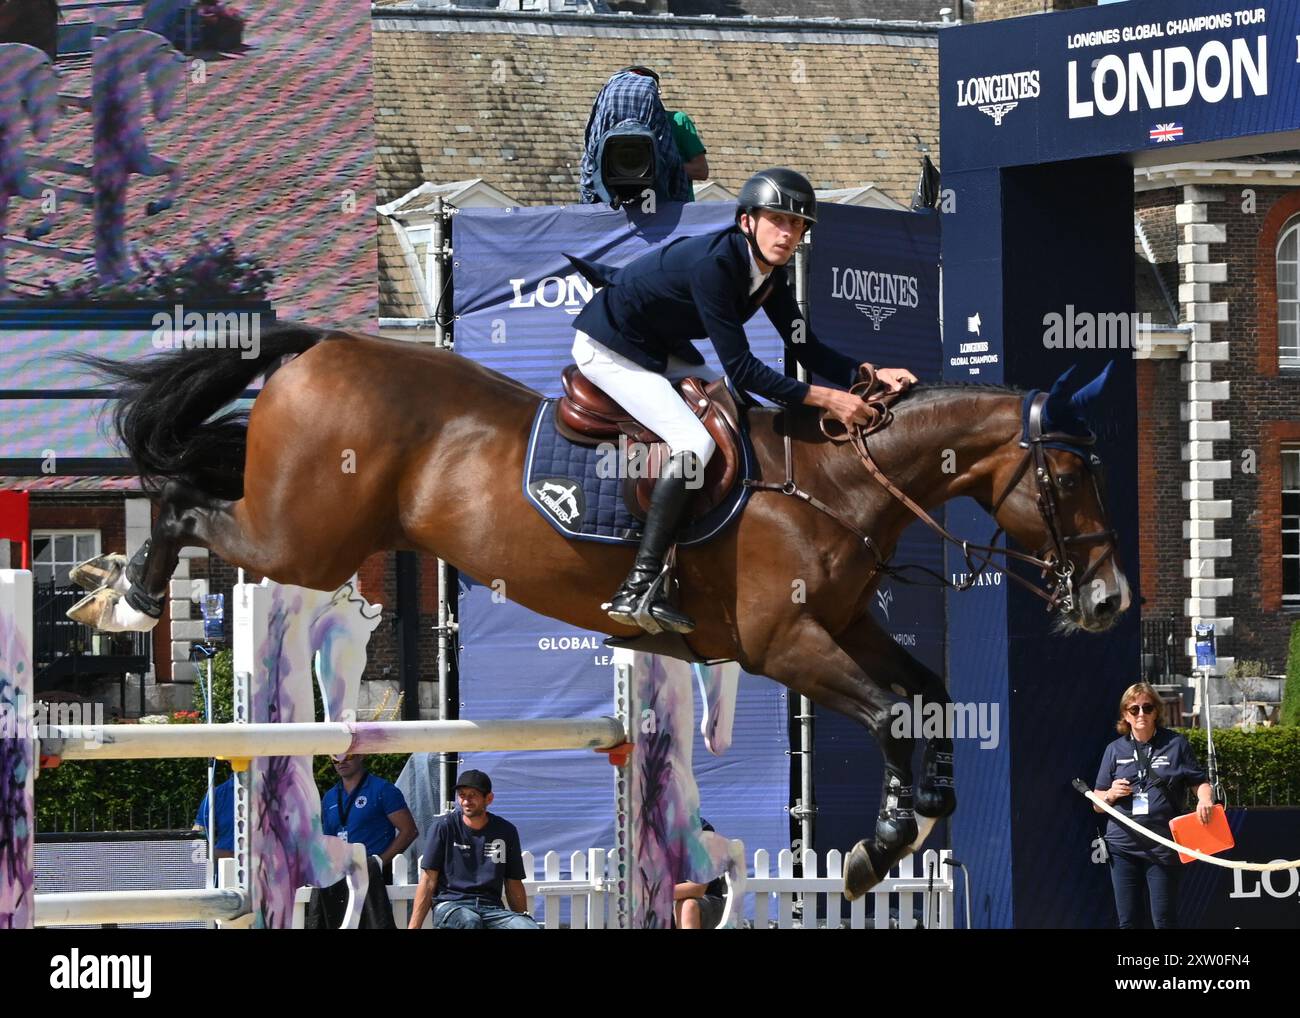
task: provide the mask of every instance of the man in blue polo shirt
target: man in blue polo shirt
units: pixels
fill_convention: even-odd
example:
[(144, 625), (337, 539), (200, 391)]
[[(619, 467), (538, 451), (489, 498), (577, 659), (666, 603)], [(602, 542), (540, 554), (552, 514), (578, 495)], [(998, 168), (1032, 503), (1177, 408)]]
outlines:
[(404, 797), (394, 784), (368, 772), (363, 754), (353, 754), (334, 759), (334, 768), (340, 780), (322, 798), (322, 829), (324, 834), (337, 836), (353, 843), (360, 842), (365, 844), (368, 855), (378, 857), (387, 874), (393, 858), (404, 850), (417, 837), (417, 829)]
[[(538, 925), (527, 912), (527, 898), (523, 883), (525, 874), (518, 832), (513, 824), (486, 810), (493, 800), (491, 780), (483, 771), (467, 770), (458, 777), (455, 791), (460, 809), (436, 818), (428, 834), (422, 861), (423, 870), (408, 928), (420, 929), (432, 906), (434, 928), (538, 929)], [(503, 895), (510, 908), (502, 907)]]
[[(322, 832), (352, 843), (364, 843), (369, 860), (369, 887), (359, 924), (362, 929), (396, 929), (386, 885), (391, 882), (391, 861), (416, 838), (417, 830), (404, 796), (393, 784), (368, 772), (363, 754), (335, 757), (334, 767), (339, 780), (321, 799)], [(307, 928), (336, 928), (341, 924), (348, 898), (346, 879), (314, 893), (308, 906), (305, 924)]]
[[(233, 858), (234, 796), (233, 774), (213, 789), (216, 818), (214, 852), (214, 859)], [(192, 829), (206, 834), (209, 823), (209, 799), (205, 793), (199, 807)]]

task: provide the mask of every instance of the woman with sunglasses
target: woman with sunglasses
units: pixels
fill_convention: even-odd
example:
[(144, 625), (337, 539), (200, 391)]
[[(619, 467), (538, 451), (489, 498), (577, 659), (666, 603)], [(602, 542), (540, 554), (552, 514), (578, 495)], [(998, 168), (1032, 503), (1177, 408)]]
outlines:
[[(1121, 736), (1106, 747), (1094, 789), (1107, 803), (1145, 828), (1170, 840), (1169, 821), (1182, 813), (1188, 787), (1195, 787), (1198, 803), (1196, 812), (1202, 823), (1210, 823), (1214, 792), (1185, 737), (1163, 727), (1164, 704), (1151, 684), (1140, 682), (1129, 687), (1122, 695), (1117, 730)], [(1105, 837), (1120, 929), (1145, 928), (1142, 887), (1146, 886), (1151, 921), (1155, 929), (1177, 928), (1177, 888), (1182, 865), (1175, 852), (1140, 835), (1109, 817)]]

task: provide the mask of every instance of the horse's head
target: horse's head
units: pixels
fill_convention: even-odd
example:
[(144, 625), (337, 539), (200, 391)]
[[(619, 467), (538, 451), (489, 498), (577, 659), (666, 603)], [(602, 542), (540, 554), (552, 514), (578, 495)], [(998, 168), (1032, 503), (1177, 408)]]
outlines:
[(1109, 365), (1097, 378), (1072, 392), (1069, 382), (1073, 368), (1059, 378), (1049, 393), (1028, 393), (1022, 409), (1023, 428), (1020, 445), (994, 477), (994, 515), (999, 525), (1034, 556), (1051, 585), (1050, 595), (1063, 628), (1099, 632), (1110, 628), (1130, 605), (1130, 590), (1117, 556), (1117, 537), (1108, 517), (1102, 462), (1093, 450), (1095, 437), (1085, 421), (1088, 406), (1099, 398), (1109, 376)]

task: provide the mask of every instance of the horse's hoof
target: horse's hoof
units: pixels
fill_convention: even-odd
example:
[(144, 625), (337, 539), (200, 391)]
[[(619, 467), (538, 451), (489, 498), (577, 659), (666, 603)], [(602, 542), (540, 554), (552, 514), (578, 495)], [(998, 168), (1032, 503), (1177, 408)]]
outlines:
[(857, 843), (850, 852), (845, 862), (844, 871), (844, 895), (850, 902), (862, 896), (879, 882), (881, 878), (873, 864), (870, 847), (865, 839)]
[(122, 592), (106, 587), (101, 587), (75, 604), (66, 614), (69, 619), (84, 624), (102, 632), (147, 632), (152, 630), (159, 620), (138, 611), (127, 604)]
[(916, 818), (917, 826), (917, 836), (908, 849), (908, 854), (918, 852), (940, 817), (920, 815), (919, 811)]
[(118, 584), (123, 577), (127, 559), (123, 554), (111, 553), (94, 557), (73, 567), (70, 573), (70, 580), (83, 589), (93, 592), (104, 586), (124, 591), (124, 584)]
[(957, 802), (954, 790), (949, 787), (934, 787), (923, 784), (915, 790), (914, 808), (916, 815), (939, 819), (952, 815), (955, 811)]

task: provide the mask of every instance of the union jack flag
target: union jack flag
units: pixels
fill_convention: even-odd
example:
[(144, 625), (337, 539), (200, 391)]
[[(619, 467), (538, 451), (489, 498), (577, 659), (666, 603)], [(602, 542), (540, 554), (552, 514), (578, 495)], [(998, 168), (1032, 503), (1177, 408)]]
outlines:
[(1149, 131), (1149, 140), (1159, 143), (1181, 139), (1184, 132), (1183, 126), (1177, 123), (1158, 124)]

